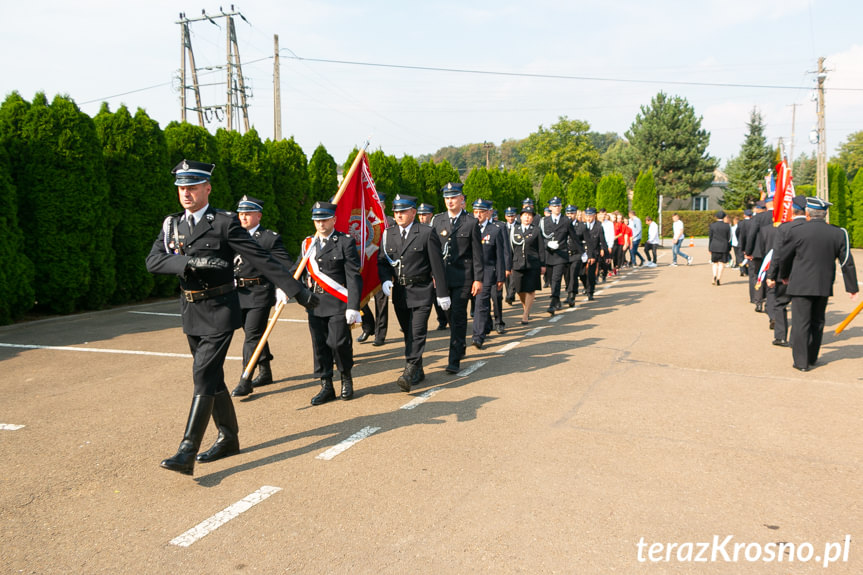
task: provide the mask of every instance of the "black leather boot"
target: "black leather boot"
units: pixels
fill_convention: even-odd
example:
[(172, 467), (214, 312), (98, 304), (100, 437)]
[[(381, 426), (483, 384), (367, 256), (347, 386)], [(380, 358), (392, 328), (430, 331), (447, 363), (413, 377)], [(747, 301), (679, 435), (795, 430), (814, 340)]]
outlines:
[(196, 459), (200, 462), (211, 462), (235, 454), (239, 452), (238, 428), (236, 415), (232, 401), (226, 390), (218, 393), (214, 397), (212, 416), (214, 422), (219, 432), (217, 439), (210, 449), (197, 455)]
[(354, 394), (352, 377), (350, 372), (345, 372), (341, 374), (341, 383), (342, 385), (341, 390), (340, 399), (344, 400), (348, 400), (352, 398)]
[(421, 366), (417, 366), (413, 374), (412, 384), (417, 384), (423, 381), (425, 378), (424, 370)]
[(177, 452), (173, 457), (161, 461), (161, 467), (187, 475), (192, 475), (197, 454), (211, 415), (213, 410), (214, 396), (197, 395), (193, 398), (183, 440), (180, 445)]
[(321, 379), (321, 389), (318, 394), (313, 397), (311, 401), (311, 405), (320, 405), (336, 398), (332, 382), (332, 378), (326, 377)]
[(247, 396), (252, 393), (253, 389), (253, 383), (247, 379), (241, 376), (241, 378), (238, 384), (231, 393), (231, 396), (240, 397)]
[(405, 368), (403, 372), (396, 381), (401, 390), (405, 392), (410, 392), (413, 381), (417, 367), (412, 364), (406, 364)]
[(269, 361), (258, 362), (258, 375), (252, 381), (252, 386), (255, 388), (271, 384), (273, 383), (273, 379)]
[(567, 306), (571, 308), (574, 307), (575, 303), (575, 296), (573, 292), (568, 292), (567, 298), (566, 301)]

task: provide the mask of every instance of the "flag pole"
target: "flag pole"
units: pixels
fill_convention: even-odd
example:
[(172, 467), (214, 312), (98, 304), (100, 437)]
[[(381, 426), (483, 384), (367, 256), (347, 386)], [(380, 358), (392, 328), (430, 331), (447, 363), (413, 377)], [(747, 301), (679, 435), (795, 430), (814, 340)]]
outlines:
[(863, 309), (863, 300), (839, 325), (835, 330), (835, 335), (840, 334), (847, 326)]
[[(276, 307), (272, 317), (269, 319), (267, 327), (242, 374), (240, 383), (248, 382), (271, 332), (274, 328), (284, 306), (284, 302), (279, 302)], [(347, 174), (343, 179), (339, 189), (333, 201), (336, 205), (345, 192), (348, 185), (361, 162), (369, 143), (368, 140), (355, 158)], [(298, 281), (307, 264), (311, 251), (309, 249), (303, 256), (294, 274), (294, 279)]]

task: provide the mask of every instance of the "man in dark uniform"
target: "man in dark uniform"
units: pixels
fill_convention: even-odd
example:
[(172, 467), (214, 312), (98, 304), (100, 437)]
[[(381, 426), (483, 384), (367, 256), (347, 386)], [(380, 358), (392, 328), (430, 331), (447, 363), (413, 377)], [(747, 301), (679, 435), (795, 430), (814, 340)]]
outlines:
[(449, 310), (450, 340), (448, 364), (446, 368), (447, 373), (455, 374), (459, 372), (460, 361), (466, 351), (467, 311), (468, 300), (479, 293), (482, 287), (483, 268), (482, 261), (482, 249), (477, 219), (463, 210), (464, 198), (461, 183), (449, 183), (441, 189), (448, 212), (438, 214), (433, 221), (433, 230), (439, 237), (441, 243), (451, 306)]
[[(238, 429), (235, 411), (224, 380), (224, 362), (234, 331), (241, 326), (242, 315), (236, 290), (231, 262), (238, 253), (263, 275), (308, 309), (318, 304), (317, 298), (294, 279), (288, 270), (252, 239), (235, 214), (214, 209), (209, 204), (210, 178), (215, 165), (184, 160), (174, 168), (179, 201), (185, 210), (167, 217), (146, 261), (149, 272), (179, 276), (182, 291), (181, 306), (182, 323), (193, 358), (194, 394), (183, 439), (176, 454), (160, 463), (167, 469), (191, 475), (196, 461), (212, 461), (239, 452)], [(207, 452), (197, 454), (211, 415), (219, 432), (217, 440)]]
[(504, 244), (509, 242), (501, 229), (491, 221), (492, 202), (479, 198), (473, 204), (473, 213), (479, 224), (481, 243), (481, 256), (483, 265), (482, 288), (475, 298), (475, 312), (473, 324), (472, 343), (477, 349), (482, 349), (485, 339), (492, 329), (491, 302), (492, 296), (500, 292), (506, 277), (506, 249)]
[[(247, 366), (267, 327), (271, 307), (278, 301), (287, 301), (283, 291), (278, 289), (249, 263), (243, 260), (242, 255), (237, 255), (234, 260), (234, 269), (239, 300), (243, 318), (243, 327), (245, 336), (243, 348), (243, 367)], [(250, 236), (285, 267), (290, 269), (294, 263), (284, 246), (280, 235), (273, 231), (260, 227), (263, 205), (261, 200), (244, 195), (238, 205), (237, 211), (241, 226), (248, 232)], [(274, 383), (270, 363), (273, 357), (266, 342), (257, 362), (258, 376), (252, 380), (242, 378), (230, 395), (237, 396), (248, 396), (254, 388)]]
[(766, 284), (756, 288), (757, 278), (766, 253), (764, 249), (764, 239), (761, 233), (763, 226), (773, 226), (772, 197), (768, 202), (762, 201), (755, 202), (756, 214), (746, 228), (746, 244), (744, 250), (746, 258), (749, 262), (749, 279), (751, 299), (756, 304), (755, 311), (760, 313), (765, 312), (764, 303), (766, 296)]
[[(736, 231), (738, 248), (737, 249), (740, 254), (744, 254), (747, 237), (747, 231), (751, 224), (752, 210), (748, 209), (743, 210), (744, 218), (738, 222), (738, 225)], [(748, 261), (745, 257), (741, 257), (742, 261), (738, 262), (739, 268), (739, 275), (742, 277), (748, 275)], [(755, 303), (752, 300), (753, 295), (750, 287), (750, 303)]]
[(320, 405), (336, 398), (332, 381), (334, 359), (341, 375), (341, 400), (349, 400), (354, 394), (351, 370), (354, 362), (349, 325), (361, 322), (359, 307), (362, 285), (359, 256), (353, 237), (335, 230), (336, 204), (318, 201), (313, 206), (311, 216), (316, 228), (316, 234), (305, 239), (302, 245), (302, 254), (310, 253), (303, 272), (304, 281), (320, 299), (320, 304), (308, 313), (309, 326), (314, 356), (314, 375), (321, 380), (321, 389), (311, 400), (311, 405)]
[(543, 239), (545, 253), (546, 275), (550, 280), (551, 293), (549, 306), (546, 312), (552, 315), (562, 307), (560, 299), (561, 283), (566, 266), (569, 262), (568, 249), (570, 238), (575, 234), (571, 225), (572, 221), (566, 216), (561, 214), (562, 208), (562, 200), (556, 196), (549, 200), (549, 209), (550, 213), (541, 219), (539, 226)]
[(434, 208), (430, 204), (426, 203), (420, 203), (417, 208), (416, 217), (417, 221), (422, 224), (426, 225), (430, 227), (431, 225), (432, 218), (434, 214)]
[(493, 320), (495, 331), (499, 334), (503, 334), (507, 331), (503, 317), (503, 299), (505, 290), (503, 286), (506, 285), (511, 274), (512, 264), (512, 248), (509, 239), (509, 230), (505, 221), (501, 221), (496, 218), (497, 210), (493, 210), (491, 223), (497, 227), (501, 236), (500, 240), (503, 244), (504, 248), (504, 279), (502, 284), (495, 283), (492, 287), (491, 292), (491, 299)]
[(409, 392), (413, 386), (425, 378), (422, 360), (426, 342), (429, 318), (433, 301), (437, 301), (445, 312), (450, 305), (439, 237), (429, 226), (415, 222), (416, 208), (416, 197), (397, 195), (393, 201), (393, 208), (396, 224), (384, 232), (378, 257), (378, 271), (384, 293), (391, 295), (398, 320), (404, 335), (406, 366), (396, 382), (403, 391)]
[[(384, 346), (388, 329), (389, 303), (389, 299), (381, 290), (377, 290), (374, 295), (375, 307), (375, 315), (372, 314), (370, 305), (367, 303), (362, 309), (362, 333), (357, 339), (358, 343), (363, 343), (367, 341), (371, 335), (375, 335), (372, 346)], [(391, 216), (385, 215), (386, 223), (386, 228), (396, 224)], [(378, 192), (377, 195), (382, 205), (384, 204), (385, 194)]]
[(567, 297), (566, 302), (569, 307), (574, 307), (579, 283), (579, 278), (584, 278), (584, 266), (586, 260), (584, 246), (584, 238), (585, 228), (584, 223), (578, 220), (578, 207), (569, 203), (566, 208), (566, 216), (570, 218), (572, 231), (570, 235), (566, 246), (569, 262), (568, 266), (565, 269), (565, 273)]
[(846, 291), (850, 294), (852, 301), (856, 299), (858, 288), (855, 266), (846, 229), (828, 224), (825, 219), (827, 209), (831, 204), (816, 197), (809, 197), (807, 201), (807, 222), (790, 229), (783, 250), (778, 279), (787, 284), (787, 292), (791, 298), (793, 325), (791, 336), (793, 367), (801, 371), (808, 371), (817, 363), (825, 322), (825, 315), (828, 298), (833, 295), (832, 288), (835, 278), (835, 259), (840, 263)]
[(601, 224), (596, 221), (597, 210), (591, 206), (585, 209), (585, 221), (584, 235), (585, 251), (587, 255), (586, 270), (586, 287), (589, 301), (593, 301), (598, 269), (601, 261), (608, 256), (609, 252)]
[(505, 300), (509, 305), (514, 305), (515, 295), (515, 291), (512, 286), (511, 282), (512, 274), (512, 249), (510, 241), (512, 227), (517, 223), (518, 212), (515, 207), (510, 206), (505, 209), (505, 227), (504, 232), (507, 239), (506, 244), (508, 247), (509, 257), (507, 265), (507, 270), (506, 291)]
[(783, 256), (783, 252), (791, 229), (805, 223), (806, 197), (801, 195), (793, 198), (792, 203), (792, 219), (781, 224), (777, 229), (772, 245), (773, 253), (772, 262), (766, 273), (768, 296), (772, 291), (774, 296), (767, 298), (773, 302), (773, 326), (774, 334), (773, 345), (787, 347), (788, 331), (788, 319), (787, 306), (791, 300), (787, 293), (787, 287), (784, 283), (776, 281)]

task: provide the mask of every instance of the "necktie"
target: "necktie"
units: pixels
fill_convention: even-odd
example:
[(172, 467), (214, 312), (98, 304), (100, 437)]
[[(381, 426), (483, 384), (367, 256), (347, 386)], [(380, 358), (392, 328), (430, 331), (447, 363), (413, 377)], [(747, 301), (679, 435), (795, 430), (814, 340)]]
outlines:
[(195, 225), (195, 219), (193, 215), (189, 215), (187, 218), (187, 222), (189, 229), (190, 233), (193, 233)]
[(402, 228), (401, 233), (401, 237), (403, 242), (406, 240), (407, 236), (407, 230), (404, 228)]
[(457, 220), (457, 217), (452, 217), (451, 220), (451, 224), (454, 226)]

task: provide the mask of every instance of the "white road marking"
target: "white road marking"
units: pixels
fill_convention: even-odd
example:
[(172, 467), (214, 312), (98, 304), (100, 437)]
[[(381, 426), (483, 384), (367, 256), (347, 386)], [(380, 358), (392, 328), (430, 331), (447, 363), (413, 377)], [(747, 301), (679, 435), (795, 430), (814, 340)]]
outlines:
[[(127, 313), (146, 315), (164, 316), (171, 317), (181, 317), (181, 314), (177, 313), (146, 312), (140, 311), (131, 311)], [(292, 319), (288, 318), (286, 319), (280, 319), (276, 321), (280, 322), (301, 323), (308, 323), (308, 320), (298, 319)]]
[(283, 488), (278, 487), (265, 486), (202, 522), (169, 542), (170, 544), (183, 547), (187, 547), (229, 521), (237, 517), (243, 512), (266, 499)]
[[(192, 354), (183, 354), (163, 352), (152, 352), (131, 350), (96, 348), (87, 348), (71, 346), (56, 346), (34, 345), (4, 343), (0, 342), (0, 347), (16, 348), (23, 349), (38, 349), (82, 352), (105, 353), (114, 354), (137, 355), (191, 359)], [(242, 360), (241, 356), (227, 356), (226, 360)]]
[(316, 456), (317, 459), (330, 460), (351, 447), (358, 442), (368, 437), (382, 428), (378, 427), (374, 427), (368, 426), (355, 433), (348, 438), (327, 450)]
[(444, 387), (435, 387), (428, 390), (411, 400), (411, 401), (400, 407), (400, 409), (405, 410), (411, 410), (415, 408), (419, 405), (427, 400), (438, 392), (443, 391)]
[(26, 426), (23, 425), (9, 424), (4, 424), (0, 423), (0, 430), (8, 430), (12, 431), (20, 429)]
[(540, 326), (533, 329), (532, 329), (524, 334), (527, 336), (531, 336), (536, 335), (540, 331), (547, 328), (545, 327), (547, 326)]
[(513, 341), (515, 342), (511, 342), (500, 349), (495, 352), (499, 354), (504, 354), (519, 345), (521, 343), (518, 341)]
[(601, 289), (597, 291), (596, 291), (594, 295), (599, 295), (601, 294), (609, 288), (603, 288), (605, 289)]
[(473, 373), (483, 366), (488, 362), (485, 361), (478, 361), (465, 368), (458, 372), (458, 377), (465, 377)]
[(549, 318), (548, 322), (551, 323), (555, 323), (561, 320), (564, 317), (561, 315), (556, 315), (553, 317)]

